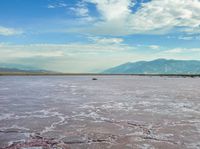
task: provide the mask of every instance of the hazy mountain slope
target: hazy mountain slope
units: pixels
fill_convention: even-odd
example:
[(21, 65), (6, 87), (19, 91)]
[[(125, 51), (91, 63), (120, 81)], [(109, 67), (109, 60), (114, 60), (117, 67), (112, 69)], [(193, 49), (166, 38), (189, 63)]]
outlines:
[(23, 65), (18, 64), (14, 64), (0, 63), (0, 72), (33, 72), (40, 73), (44, 72), (48, 73), (49, 72), (54, 72), (52, 71), (51, 71), (40, 69), (33, 67), (31, 67)]
[(200, 61), (190, 60), (192, 61), (186, 60), (172, 60), (160, 59), (156, 59), (158, 60), (148, 61), (141, 61), (133, 63), (127, 63), (111, 68), (104, 71), (103, 73), (114, 74), (122, 73), (123, 74), (200, 74)]
[(1, 68), (0, 66), (0, 72), (24, 72), (37, 73), (49, 73), (53, 71), (41, 70), (25, 70), (13, 68)]

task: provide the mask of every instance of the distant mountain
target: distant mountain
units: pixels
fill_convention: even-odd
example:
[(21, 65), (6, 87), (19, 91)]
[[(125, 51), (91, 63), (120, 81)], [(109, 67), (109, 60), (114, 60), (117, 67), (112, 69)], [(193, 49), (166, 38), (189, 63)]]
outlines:
[(40, 69), (33, 67), (31, 67), (23, 65), (18, 64), (14, 64), (0, 63), (0, 72), (7, 72), (11, 73), (14, 72), (12, 73), (17, 72), (25, 72), (29, 73), (27, 72), (34, 73), (51, 73), (54, 71), (51, 71)]
[(103, 73), (110, 74), (200, 74), (200, 61), (192, 60), (175, 60), (159, 59), (155, 59), (157, 60), (149, 61), (141, 61), (132, 63), (130, 62), (105, 70)]
[(52, 74), (52, 71), (42, 70), (25, 70), (13, 68), (1, 68), (0, 66), (0, 72), (10, 72), (8, 73), (14, 72), (12, 73), (17, 72), (26, 72), (29, 73), (27, 72), (32, 73), (50, 73), (51, 72)]

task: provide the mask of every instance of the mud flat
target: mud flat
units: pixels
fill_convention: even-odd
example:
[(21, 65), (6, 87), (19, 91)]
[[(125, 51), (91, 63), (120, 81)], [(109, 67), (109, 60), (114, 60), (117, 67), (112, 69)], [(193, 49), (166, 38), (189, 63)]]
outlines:
[(64, 149), (100, 149), (104, 148), (111, 149), (161, 149), (200, 149), (200, 78), (165, 77), (153, 76), (95, 76), (96, 80), (92, 80), (93, 76), (88, 76), (0, 76), (0, 149), (49, 149), (53, 148)]

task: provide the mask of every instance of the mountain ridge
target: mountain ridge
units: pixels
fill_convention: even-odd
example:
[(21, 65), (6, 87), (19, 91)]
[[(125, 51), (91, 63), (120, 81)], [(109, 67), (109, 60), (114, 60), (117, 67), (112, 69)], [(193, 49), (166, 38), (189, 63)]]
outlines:
[(0, 63), (0, 72), (3, 73), (1, 72), (8, 73), (13, 73), (17, 72), (26, 73), (53, 73), (53, 71), (46, 70), (42, 69), (29, 66), (18, 64), (12, 64), (4, 63)]
[(113, 67), (102, 72), (102, 73), (107, 74), (200, 74), (200, 61), (196, 60), (184, 60), (166, 59), (154, 59), (156, 60), (148, 61), (144, 61), (130, 62), (119, 65), (115, 67)]
[(4, 68), (0, 67), (0, 72), (7, 72), (11, 73), (14, 72), (12, 73), (17, 72), (31, 73), (52, 73), (53, 71), (44, 70), (40, 69), (36, 70), (26, 70), (14, 68)]

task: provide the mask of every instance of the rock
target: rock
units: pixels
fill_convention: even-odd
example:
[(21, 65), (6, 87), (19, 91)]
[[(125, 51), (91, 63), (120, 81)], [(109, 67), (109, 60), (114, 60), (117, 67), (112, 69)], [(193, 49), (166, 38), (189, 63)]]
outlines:
[(77, 136), (69, 136), (71, 137), (66, 137), (61, 140), (66, 144), (78, 144), (87, 143), (88, 141), (84, 138)]

